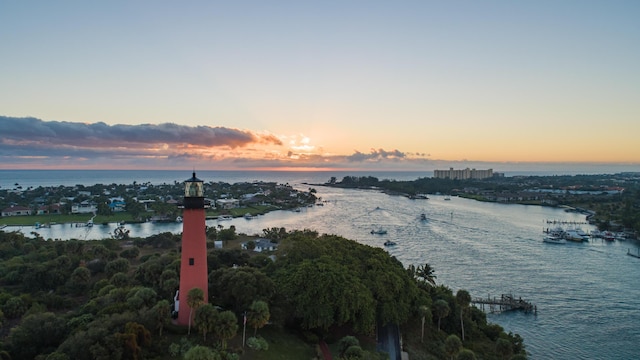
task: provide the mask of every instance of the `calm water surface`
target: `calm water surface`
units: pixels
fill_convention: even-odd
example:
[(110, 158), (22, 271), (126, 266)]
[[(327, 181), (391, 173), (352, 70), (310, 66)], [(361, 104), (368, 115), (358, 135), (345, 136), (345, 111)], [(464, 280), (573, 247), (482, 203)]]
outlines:
[[(439, 195), (430, 195), (428, 200), (411, 200), (370, 191), (346, 190), (314, 186), (325, 205), (306, 208), (299, 212), (277, 211), (249, 220), (242, 218), (220, 222), (225, 227), (235, 225), (239, 233), (260, 234), (265, 228), (312, 229), (322, 233), (337, 234), (370, 246), (383, 247), (384, 240), (393, 239), (398, 245), (386, 249), (405, 264), (422, 265), (427, 262), (434, 267), (438, 282), (446, 285), (454, 291), (466, 288), (474, 297), (499, 296), (503, 293), (512, 293), (534, 303), (538, 309), (537, 315), (517, 313), (489, 314), (489, 320), (504, 327), (506, 331), (521, 334), (531, 359), (633, 359), (638, 357), (637, 345), (640, 341), (640, 259), (626, 255), (627, 249), (638, 251), (636, 242), (620, 242), (608, 243), (595, 239), (587, 243), (548, 244), (541, 242), (545, 220), (557, 220), (583, 222), (584, 216), (546, 207), (486, 203), (454, 197), (449, 202)], [(114, 224), (75, 229), (69, 225), (55, 225), (50, 228), (37, 230), (45, 238), (61, 238), (97, 239), (108, 237), (115, 228)], [(181, 233), (181, 224), (145, 224), (126, 225), (132, 236), (146, 236), (165, 231)], [(304, 189), (309, 187), (301, 182), (322, 183), (334, 175), (324, 174), (317, 176), (301, 176), (284, 181)], [(380, 227), (388, 231), (387, 235), (374, 235), (369, 232)], [(217, 226), (218, 221), (208, 220), (206, 225)], [(26, 233), (36, 230), (30, 227), (19, 229)], [(419, 219), (421, 212), (427, 215), (426, 222)], [(584, 230), (591, 230), (590, 225), (581, 225)]]

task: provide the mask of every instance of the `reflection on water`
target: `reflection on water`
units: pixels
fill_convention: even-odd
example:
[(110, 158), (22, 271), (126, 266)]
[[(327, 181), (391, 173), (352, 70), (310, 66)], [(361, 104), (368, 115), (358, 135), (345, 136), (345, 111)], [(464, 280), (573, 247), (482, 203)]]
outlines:
[[(498, 296), (503, 293), (512, 293), (534, 303), (538, 308), (537, 316), (518, 313), (490, 315), (488, 319), (523, 337), (532, 359), (630, 359), (636, 356), (636, 345), (640, 339), (640, 287), (636, 286), (640, 275), (640, 259), (625, 255), (628, 247), (637, 252), (636, 244), (629, 242), (606, 243), (596, 239), (586, 243), (548, 244), (541, 242), (546, 219), (583, 222), (584, 216), (555, 209), (535, 206), (507, 205), (478, 202), (455, 197), (448, 201), (437, 195), (430, 195), (428, 200), (412, 200), (369, 191), (347, 190), (317, 187), (318, 195), (327, 201), (324, 205), (305, 208), (300, 212), (278, 211), (250, 219), (239, 218), (219, 223), (226, 228), (233, 224), (239, 233), (261, 234), (263, 229), (280, 226), (289, 229), (312, 229), (322, 233), (336, 234), (371, 246), (382, 247), (385, 240), (394, 240), (397, 246), (384, 248), (406, 265), (429, 263), (435, 270), (437, 281), (450, 287), (454, 292), (464, 287), (475, 297)], [(74, 228), (68, 225), (54, 225), (49, 229), (36, 230), (43, 238), (78, 239), (98, 239), (110, 236), (117, 224), (96, 225), (91, 228)], [(145, 223), (126, 225), (134, 237), (143, 237), (162, 232), (181, 233), (182, 223), (164, 224)], [(371, 230), (378, 227), (388, 230), (384, 235), (371, 234)], [(218, 221), (208, 220), (206, 225), (217, 226)], [(589, 225), (582, 225), (583, 230), (591, 230)], [(34, 228), (22, 228), (28, 234)], [(423, 212), (427, 220), (419, 219)]]

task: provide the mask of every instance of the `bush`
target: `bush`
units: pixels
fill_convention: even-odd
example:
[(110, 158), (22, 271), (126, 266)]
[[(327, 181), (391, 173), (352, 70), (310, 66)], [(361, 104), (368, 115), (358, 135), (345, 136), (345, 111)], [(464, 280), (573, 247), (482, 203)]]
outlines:
[(267, 341), (264, 338), (260, 337), (252, 337), (248, 338), (246, 343), (249, 348), (255, 350), (268, 350), (269, 346)]
[(27, 305), (22, 298), (18, 297), (12, 297), (5, 303), (1, 310), (8, 319), (13, 319), (21, 317), (28, 309)]
[(314, 344), (318, 343), (320, 339), (317, 335), (312, 332), (308, 331), (304, 331), (303, 334), (302, 334), (306, 342), (311, 343), (309, 344)]
[(133, 247), (124, 250), (120, 253), (120, 257), (129, 259), (133, 259), (138, 257), (140, 253), (140, 251), (138, 247)]
[(123, 273), (127, 273), (129, 269), (130, 265), (129, 261), (128, 260), (123, 258), (119, 258), (119, 259), (114, 260), (107, 263), (105, 268), (105, 272), (106, 272), (108, 276), (112, 276), (117, 273), (121, 272)]

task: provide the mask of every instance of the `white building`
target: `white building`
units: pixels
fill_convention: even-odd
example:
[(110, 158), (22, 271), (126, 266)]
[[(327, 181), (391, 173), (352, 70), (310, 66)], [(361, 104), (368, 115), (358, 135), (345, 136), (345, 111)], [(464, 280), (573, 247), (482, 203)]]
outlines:
[(238, 199), (218, 199), (217, 198), (216, 203), (217, 208), (223, 209), (227, 209), (238, 208), (240, 204), (240, 203)]
[(434, 178), (443, 179), (455, 179), (459, 180), (474, 179), (484, 179), (493, 177), (493, 169), (484, 170), (480, 170), (472, 169), (467, 168), (462, 170), (454, 170), (452, 167), (448, 170), (434, 170)]
[(98, 209), (96, 205), (87, 201), (84, 201), (79, 204), (73, 204), (71, 208), (71, 213), (75, 214), (96, 213)]

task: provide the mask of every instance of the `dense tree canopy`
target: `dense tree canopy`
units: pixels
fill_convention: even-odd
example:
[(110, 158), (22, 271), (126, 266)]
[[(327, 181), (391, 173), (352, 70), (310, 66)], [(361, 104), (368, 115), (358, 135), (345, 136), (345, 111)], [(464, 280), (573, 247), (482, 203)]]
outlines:
[(381, 249), (361, 245), (355, 242), (333, 235), (312, 236), (309, 232), (294, 232), (291, 236), (283, 240), (283, 253), (279, 261), (275, 279), (278, 289), (290, 302), (295, 314), (306, 328), (327, 328), (333, 325), (352, 324), (354, 328), (365, 333), (372, 330), (376, 322), (387, 323), (402, 323), (410, 316), (417, 294), (417, 286), (400, 263)]
[[(306, 334), (329, 335), (336, 327), (353, 335), (372, 336), (374, 329), (386, 324), (398, 324), (407, 331), (407, 346), (411, 348), (413, 328), (418, 335), (415, 342), (429, 349), (429, 356), (435, 358), (452, 357), (457, 346), (445, 346), (446, 336), (461, 333), (464, 348), (457, 356), (472, 358), (476, 353), (485, 359), (524, 354), (523, 340), (518, 335), (506, 334), (500, 326), (487, 323), (485, 314), (469, 304), (469, 293), (460, 289), (455, 297), (451, 290), (428, 280), (435, 277), (433, 269), (427, 264), (407, 269), (385, 251), (332, 235), (322, 235), (310, 230), (288, 232), (277, 227), (280, 246), (276, 260), (237, 250), (208, 249), (208, 263), (214, 265), (210, 274), (210, 305), (203, 305), (202, 294), (188, 294), (186, 301), (195, 313), (194, 324), (200, 335), (178, 343), (167, 343), (167, 334), (177, 331), (170, 323), (171, 301), (178, 286), (180, 263), (179, 253), (156, 244), (174, 242), (173, 236), (160, 235), (137, 241), (147, 253), (138, 259), (119, 256), (124, 243), (111, 241), (47, 241), (17, 233), (0, 233), (0, 324), (5, 335), (0, 341), (0, 356), (15, 359), (31, 359), (43, 356), (53, 359), (109, 359), (162, 358), (168, 353), (184, 357), (198, 342), (212, 347), (211, 334), (223, 350), (238, 331), (238, 321), (247, 313), (247, 325), (256, 330), (267, 323), (304, 330)], [(361, 347), (344, 343), (343, 356), (353, 358), (380, 358)], [(190, 353), (194, 356), (209, 352), (198, 349)], [(220, 358), (231, 359), (224, 349)]]

